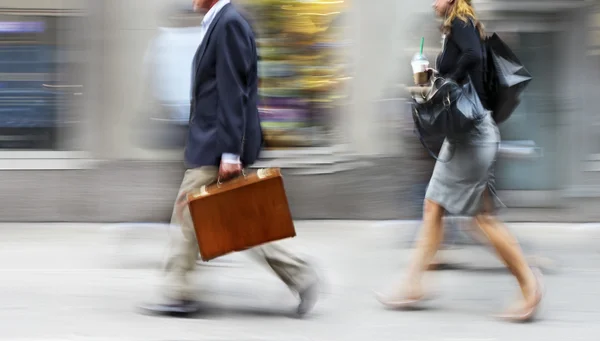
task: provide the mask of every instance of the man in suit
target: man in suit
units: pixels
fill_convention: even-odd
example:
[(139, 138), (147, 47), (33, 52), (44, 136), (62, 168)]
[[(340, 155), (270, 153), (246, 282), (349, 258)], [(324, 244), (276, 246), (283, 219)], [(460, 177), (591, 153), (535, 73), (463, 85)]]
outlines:
[[(190, 212), (185, 206), (182, 216), (177, 213), (183, 199), (189, 191), (214, 182), (219, 178), (228, 179), (241, 173), (242, 167), (252, 164), (257, 160), (262, 144), (262, 134), (257, 106), (257, 50), (253, 31), (248, 23), (228, 0), (193, 0), (194, 10), (205, 11), (199, 38), (200, 45), (193, 60), (190, 119), (185, 152), (186, 170), (172, 216), (172, 224), (181, 226), (182, 233), (177, 235), (172, 246), (172, 252), (166, 265), (166, 284), (164, 289), (165, 303), (142, 307), (148, 311), (161, 314), (181, 314), (188, 315), (196, 312), (201, 308), (194, 299), (193, 289), (188, 276), (195, 267), (199, 252)], [(301, 316), (305, 314), (314, 306), (318, 293), (318, 278), (314, 269), (304, 261), (275, 243), (271, 243), (248, 250), (252, 257), (266, 262), (282, 281), (298, 294), (300, 301), (297, 311)]]

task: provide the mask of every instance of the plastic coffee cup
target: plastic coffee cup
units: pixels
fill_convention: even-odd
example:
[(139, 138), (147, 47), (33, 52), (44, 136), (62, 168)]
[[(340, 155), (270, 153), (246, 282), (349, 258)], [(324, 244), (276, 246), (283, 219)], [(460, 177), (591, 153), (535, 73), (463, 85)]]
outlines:
[(419, 85), (426, 84), (429, 80), (429, 75), (427, 71), (429, 67), (429, 61), (421, 54), (416, 54), (411, 63), (413, 71), (414, 80), (415, 84)]

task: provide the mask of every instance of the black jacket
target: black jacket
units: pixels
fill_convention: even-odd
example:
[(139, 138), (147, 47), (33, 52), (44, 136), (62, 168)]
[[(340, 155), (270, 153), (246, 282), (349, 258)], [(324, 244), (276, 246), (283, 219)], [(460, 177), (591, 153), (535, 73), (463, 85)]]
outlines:
[(231, 4), (227, 4), (215, 17), (209, 27), (203, 40), (194, 57), (192, 75), (192, 94), (189, 130), (186, 143), (185, 156), (186, 166), (190, 168), (219, 165), (223, 153), (239, 154), (244, 165), (250, 165), (257, 160), (262, 144), (262, 134), (257, 104), (258, 99), (257, 50), (253, 31), (248, 23)]
[(457, 18), (453, 20), (450, 33), (447, 37), (443, 51), (438, 57), (437, 62), (438, 71), (442, 77), (447, 77), (461, 83), (467, 80), (469, 76), (476, 91), (484, 107), (489, 109), (487, 97), (484, 90), (483, 67), (483, 51), (482, 42), (477, 29), (471, 20), (466, 22)]

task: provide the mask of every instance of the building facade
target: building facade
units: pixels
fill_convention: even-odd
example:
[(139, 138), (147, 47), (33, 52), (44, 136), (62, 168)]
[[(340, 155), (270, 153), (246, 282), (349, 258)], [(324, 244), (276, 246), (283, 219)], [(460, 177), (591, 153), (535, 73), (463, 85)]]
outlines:
[[(189, 1), (163, 1), (105, 0), (4, 0), (0, 5), (0, 30), (4, 40), (0, 74), (1, 113), (0, 132), (0, 200), (3, 221), (135, 221), (167, 219), (183, 171), (181, 145), (147, 144), (140, 127), (162, 119), (151, 110), (156, 109), (146, 91), (148, 85), (146, 57), (148, 49), (173, 7), (189, 8)], [(346, 95), (327, 111), (327, 142), (298, 148), (267, 151), (261, 165), (283, 166), (293, 211), (297, 218), (374, 219), (412, 218), (416, 215), (410, 192), (419, 168), (408, 152), (410, 141), (403, 134), (406, 112), (404, 87), (410, 82), (409, 60), (418, 47), (418, 37), (425, 35), (431, 61), (441, 46), (428, 2), (383, 0), (377, 2), (354, 0), (342, 9), (338, 25), (346, 29), (336, 38), (344, 43), (344, 58), (338, 60), (347, 71), (347, 81), (337, 87)], [(595, 3), (577, 0), (520, 2), (504, 0), (475, 2), (478, 10), (490, 31), (498, 32), (512, 47), (535, 77), (515, 115), (500, 128), (505, 141), (532, 146), (535, 153), (527, 159), (499, 159), (497, 174), (502, 198), (509, 207), (507, 218), (521, 220), (597, 220), (600, 215), (591, 209), (600, 195), (597, 98), (594, 94), (600, 85), (598, 62), (600, 47), (600, 10)]]

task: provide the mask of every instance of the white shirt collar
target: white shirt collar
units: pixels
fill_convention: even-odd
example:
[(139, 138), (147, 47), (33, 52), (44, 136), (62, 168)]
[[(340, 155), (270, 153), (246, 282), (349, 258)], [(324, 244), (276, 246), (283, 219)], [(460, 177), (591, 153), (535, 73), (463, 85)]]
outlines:
[(206, 14), (203, 19), (201, 24), (203, 28), (208, 28), (216, 16), (223, 8), (225, 6), (230, 3), (230, 0), (219, 0)]

